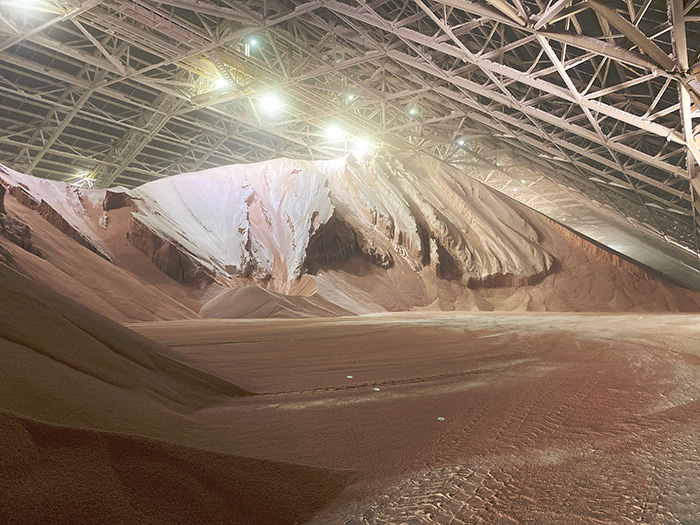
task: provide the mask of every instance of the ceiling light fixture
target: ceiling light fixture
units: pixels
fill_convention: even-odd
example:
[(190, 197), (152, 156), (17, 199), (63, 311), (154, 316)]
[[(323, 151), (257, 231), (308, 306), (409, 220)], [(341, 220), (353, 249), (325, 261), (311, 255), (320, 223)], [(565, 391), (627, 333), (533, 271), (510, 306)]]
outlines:
[(73, 182), (70, 183), (72, 186), (85, 189), (89, 189), (93, 188), (95, 182), (91, 175), (90, 171), (86, 169), (79, 169), (76, 174), (73, 178)]
[(359, 138), (354, 141), (354, 152), (360, 155), (364, 155), (374, 149), (374, 145), (369, 141), (363, 138)]
[(326, 136), (333, 141), (337, 141), (342, 140), (344, 136), (344, 132), (341, 128), (336, 125), (331, 125), (333, 126), (328, 127), (326, 131)]
[(276, 113), (280, 110), (282, 106), (282, 101), (276, 96), (271, 94), (264, 97), (261, 101), (261, 107), (264, 112), (269, 115), (272, 115)]

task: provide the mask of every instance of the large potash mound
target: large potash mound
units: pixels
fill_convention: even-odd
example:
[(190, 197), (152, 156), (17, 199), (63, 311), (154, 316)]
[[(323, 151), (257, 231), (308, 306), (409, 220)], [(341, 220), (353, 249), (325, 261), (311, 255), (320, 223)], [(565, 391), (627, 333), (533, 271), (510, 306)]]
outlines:
[[(236, 278), (247, 278), (276, 292), (290, 293), (307, 268), (320, 269), (325, 262), (343, 260), (358, 255), (379, 268), (390, 269), (400, 257), (416, 271), (432, 266), (438, 276), (471, 285), (487, 282), (501, 285), (527, 282), (542, 277), (551, 266), (552, 259), (537, 243), (537, 234), (528, 221), (494, 193), (466, 180), (458, 181), (446, 171), (428, 165), (409, 171), (399, 161), (379, 158), (362, 163), (350, 157), (338, 160), (321, 162), (302, 162), (285, 159), (246, 166), (230, 166), (158, 180), (129, 192), (135, 204), (130, 237), (137, 247), (157, 260), (157, 264), (174, 277), (186, 280), (194, 278), (166, 256), (179, 257), (184, 254), (213, 279), (224, 285)], [(174, 246), (176, 250), (163, 250), (163, 245)]]
[[(419, 309), (510, 310), (694, 310), (700, 302), (693, 293), (667, 285), (632, 263), (586, 241), (549, 220), (450, 167), (421, 154), (402, 159), (381, 155), (361, 160), (352, 156), (326, 161), (273, 160), (249, 165), (234, 165), (163, 178), (133, 189), (90, 190), (23, 175), (3, 166), (0, 171), (5, 207), (0, 209), (4, 231), (0, 246), (20, 271), (118, 321), (200, 317), (311, 316)], [(642, 294), (640, 282), (658, 289), (652, 300)], [(270, 293), (230, 293), (252, 285)], [(591, 280), (608, 283), (603, 287), (593, 286)]]

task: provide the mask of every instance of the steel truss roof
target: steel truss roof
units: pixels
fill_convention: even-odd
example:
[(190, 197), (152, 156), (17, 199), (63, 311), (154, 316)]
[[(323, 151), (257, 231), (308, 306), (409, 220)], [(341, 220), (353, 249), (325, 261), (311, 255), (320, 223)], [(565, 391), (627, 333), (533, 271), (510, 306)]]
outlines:
[[(25, 173), (104, 187), (114, 184), (131, 186), (166, 175), (237, 162), (259, 161), (276, 157), (331, 158), (345, 151), (359, 137), (394, 151), (422, 151), (469, 171), (472, 175), (550, 215), (556, 207), (562, 216), (585, 214), (583, 201), (614, 210), (633, 224), (698, 254), (700, 227), (700, 0), (620, 0), (616, 2), (565, 0), (293, 0), (170, 0), (157, 2), (142, 0), (37, 0), (30, 3), (0, 0), (0, 161)], [(273, 117), (261, 111), (260, 100), (271, 93), (281, 97), (284, 111)], [(333, 122), (348, 132), (342, 143), (326, 138), (324, 129)], [(228, 84), (217, 88), (219, 78)]]

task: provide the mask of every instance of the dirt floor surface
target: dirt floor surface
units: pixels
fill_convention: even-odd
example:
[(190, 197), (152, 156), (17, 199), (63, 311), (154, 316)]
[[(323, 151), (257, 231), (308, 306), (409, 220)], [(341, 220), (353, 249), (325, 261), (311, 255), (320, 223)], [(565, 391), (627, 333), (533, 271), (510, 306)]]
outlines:
[(700, 523), (700, 400), (700, 318), (692, 315), (481, 314), (475, 315), (422, 313), (311, 320), (205, 320), (138, 324), (132, 328), (211, 368), (236, 385), (261, 394), (205, 408), (193, 415), (201, 431), (187, 441), (231, 453), (355, 473), (351, 485), (315, 518), (318, 523)]

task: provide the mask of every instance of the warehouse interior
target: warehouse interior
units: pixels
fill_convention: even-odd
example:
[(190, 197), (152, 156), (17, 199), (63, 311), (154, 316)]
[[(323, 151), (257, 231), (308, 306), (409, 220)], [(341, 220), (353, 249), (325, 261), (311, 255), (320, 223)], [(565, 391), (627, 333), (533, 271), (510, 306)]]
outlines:
[(700, 413), (700, 105), (700, 0), (26, 0), (1, 0), (0, 19), (0, 347), (8, 366), (3, 378), (0, 434), (13, 437), (6, 474), (0, 473), (0, 521), (13, 522), (277, 523), (694, 523), (700, 520), (700, 465), (696, 457)]

